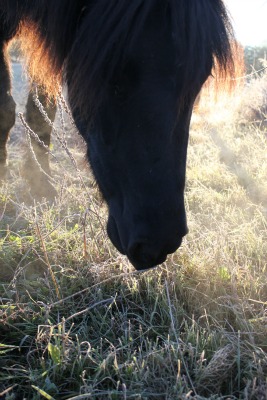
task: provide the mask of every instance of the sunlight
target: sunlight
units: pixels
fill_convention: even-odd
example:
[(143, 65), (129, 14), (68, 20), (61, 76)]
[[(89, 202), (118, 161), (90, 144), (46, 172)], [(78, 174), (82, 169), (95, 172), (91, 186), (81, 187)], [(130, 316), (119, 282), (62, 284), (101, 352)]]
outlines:
[(233, 19), (233, 23), (236, 35), (238, 40), (244, 45), (261, 45), (267, 42), (267, 31), (266, 27), (267, 9), (267, 0), (224, 0), (231, 14)]

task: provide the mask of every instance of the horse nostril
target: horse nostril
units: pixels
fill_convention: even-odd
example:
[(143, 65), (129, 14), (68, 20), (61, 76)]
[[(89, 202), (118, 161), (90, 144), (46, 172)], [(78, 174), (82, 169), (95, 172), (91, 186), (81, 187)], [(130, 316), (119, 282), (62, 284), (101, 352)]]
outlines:
[(146, 269), (154, 267), (162, 263), (166, 260), (167, 254), (158, 254), (157, 249), (150, 244), (146, 241), (137, 241), (131, 245), (127, 251), (127, 255), (133, 265), (137, 269)]

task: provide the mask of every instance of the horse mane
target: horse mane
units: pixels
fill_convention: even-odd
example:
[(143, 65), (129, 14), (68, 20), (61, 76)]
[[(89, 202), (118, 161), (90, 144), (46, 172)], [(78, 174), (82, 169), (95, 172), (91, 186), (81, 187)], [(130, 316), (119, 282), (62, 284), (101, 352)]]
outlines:
[(83, 6), (84, 0), (62, 0), (58, 1), (48, 0), (35, 0), (31, 2), (20, 0), (19, 10), (17, 11), (20, 15), (20, 23), (17, 35), (30, 77), (33, 81), (43, 87), (48, 94), (52, 96), (57, 95), (59, 86), (62, 82), (64, 76), (63, 72), (65, 63), (73, 44), (78, 26), (79, 20), (83, 12)]
[(71, 80), (71, 94), (72, 102), (78, 110), (89, 118), (101, 103), (109, 82), (115, 72), (117, 67), (125, 62), (131, 47), (138, 39), (144, 25), (156, 5), (162, 7), (162, 12), (171, 16), (171, 20), (173, 37), (176, 43), (177, 53), (183, 63), (185, 72), (181, 97), (193, 91), (195, 84), (205, 72), (208, 61), (212, 59), (213, 72), (219, 80), (235, 75), (234, 58), (235, 39), (230, 21), (223, 0), (137, 0), (130, 2), (126, 0), (61, 0), (57, 2), (50, 0), (35, 0), (34, 3), (20, 0), (25, 5), (21, 7), (21, 23), (19, 32), (30, 75), (34, 81), (45, 87), (50, 94), (55, 95), (58, 89), (58, 84), (65, 79)]

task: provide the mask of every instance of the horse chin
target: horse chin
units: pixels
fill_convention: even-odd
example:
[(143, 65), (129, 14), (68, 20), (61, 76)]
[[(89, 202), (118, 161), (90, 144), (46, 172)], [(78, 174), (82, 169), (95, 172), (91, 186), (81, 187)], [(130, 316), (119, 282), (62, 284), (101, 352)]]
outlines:
[(107, 226), (107, 232), (110, 239), (112, 243), (120, 253), (127, 256), (129, 260), (136, 270), (144, 270), (155, 267), (166, 260), (166, 256), (162, 256), (160, 260), (157, 263), (149, 261), (145, 254), (139, 254), (138, 260), (137, 261), (136, 257), (131, 257), (131, 255), (125, 250), (124, 250), (120, 237), (116, 222), (113, 216), (109, 215)]

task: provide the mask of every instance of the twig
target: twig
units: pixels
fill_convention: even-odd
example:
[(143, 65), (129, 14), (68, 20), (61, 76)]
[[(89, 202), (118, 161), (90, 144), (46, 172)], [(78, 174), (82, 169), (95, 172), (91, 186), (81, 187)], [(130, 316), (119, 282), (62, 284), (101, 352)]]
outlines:
[[(73, 314), (65, 319), (65, 323), (66, 322), (76, 317), (86, 313), (91, 310), (100, 305), (111, 304), (115, 301), (115, 298), (112, 297), (111, 299), (102, 300), (78, 312)], [(55, 325), (54, 326), (61, 324), (61, 322)]]
[(6, 389), (0, 393), (0, 397), (3, 397), (11, 391), (16, 387), (19, 385), (17, 384), (14, 385)]

